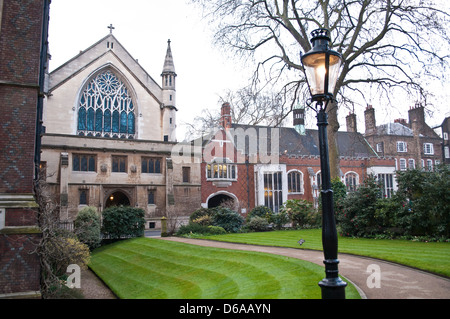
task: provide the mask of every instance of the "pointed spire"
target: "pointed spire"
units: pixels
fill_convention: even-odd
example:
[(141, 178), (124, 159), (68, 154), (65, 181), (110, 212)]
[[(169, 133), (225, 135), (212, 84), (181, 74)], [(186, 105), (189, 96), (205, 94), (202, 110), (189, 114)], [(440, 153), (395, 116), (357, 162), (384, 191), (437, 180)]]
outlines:
[(171, 41), (169, 38), (168, 43), (167, 51), (166, 55), (162, 74), (167, 73), (175, 73), (175, 69), (173, 59), (171, 48), (170, 45)]

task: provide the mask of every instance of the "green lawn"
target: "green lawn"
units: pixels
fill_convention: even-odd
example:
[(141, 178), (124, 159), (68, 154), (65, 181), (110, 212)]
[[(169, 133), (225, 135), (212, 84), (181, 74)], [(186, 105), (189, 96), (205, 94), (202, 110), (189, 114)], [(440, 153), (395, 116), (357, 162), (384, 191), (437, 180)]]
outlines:
[[(449, 277), (450, 277), (450, 243), (438, 242), (416, 242), (405, 240), (392, 240), (370, 239), (339, 237), (338, 242), (339, 252), (371, 257), (387, 260), (432, 272)], [(308, 230), (292, 230), (252, 233), (232, 234), (200, 237), (205, 239), (261, 245), (300, 248), (318, 250), (322, 250), (321, 229), (310, 229)], [(301, 238), (305, 240), (301, 247), (298, 243)]]
[[(99, 248), (92, 253), (90, 267), (110, 288), (118, 297), (126, 299), (290, 299), (321, 299), (318, 283), (324, 276), (324, 268), (314, 264), (293, 258), (261, 253), (210, 248), (149, 238), (139, 238), (119, 242)], [(358, 299), (359, 295), (350, 283), (346, 289), (346, 297), (350, 299)]]

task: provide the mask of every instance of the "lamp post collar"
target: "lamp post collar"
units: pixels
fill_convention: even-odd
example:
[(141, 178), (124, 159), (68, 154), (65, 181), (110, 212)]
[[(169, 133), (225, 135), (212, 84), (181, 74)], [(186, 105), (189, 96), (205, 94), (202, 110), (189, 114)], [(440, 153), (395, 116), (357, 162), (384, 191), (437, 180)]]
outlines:
[(330, 42), (331, 42), (330, 33), (328, 29), (321, 28), (319, 29), (313, 30), (311, 33), (311, 37), (310, 41), (312, 45), (314, 51), (314, 48), (324, 47), (324, 50), (327, 50)]

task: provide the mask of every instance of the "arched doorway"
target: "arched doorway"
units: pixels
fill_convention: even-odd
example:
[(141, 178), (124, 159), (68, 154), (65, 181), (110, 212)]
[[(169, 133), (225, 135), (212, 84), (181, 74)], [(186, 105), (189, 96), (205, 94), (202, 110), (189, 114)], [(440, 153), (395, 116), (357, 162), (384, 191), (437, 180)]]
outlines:
[(120, 191), (116, 191), (112, 193), (111, 193), (106, 200), (105, 207), (106, 208), (113, 206), (130, 206), (130, 201), (127, 195), (124, 193)]
[(237, 199), (233, 194), (225, 193), (218, 193), (214, 195), (211, 195), (207, 201), (207, 206), (208, 208), (212, 208), (220, 206), (225, 203), (227, 207), (234, 208), (237, 206)]

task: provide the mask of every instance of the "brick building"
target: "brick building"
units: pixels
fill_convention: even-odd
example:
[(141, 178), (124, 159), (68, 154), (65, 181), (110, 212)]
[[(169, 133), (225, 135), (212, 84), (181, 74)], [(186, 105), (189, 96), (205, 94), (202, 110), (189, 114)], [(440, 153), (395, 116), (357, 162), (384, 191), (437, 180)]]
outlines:
[(446, 117), (442, 123), (438, 128), (440, 128), (442, 136), (442, 162), (449, 166), (450, 163), (450, 138), (449, 140), (450, 132), (450, 117)]
[(2, 151), (0, 155), (0, 298), (40, 297), (40, 261), (35, 249), (40, 237), (37, 218), (37, 205), (34, 198), (34, 181), (37, 171), (35, 164), (39, 163), (40, 123), (42, 105), (44, 77), (46, 64), (47, 38), (49, 7), (49, 1), (45, 0), (26, 1), (14, 0), (0, 0), (0, 102), (2, 114), (2, 125), (0, 125), (0, 147)]
[(424, 107), (420, 105), (416, 105), (408, 111), (409, 120), (403, 119), (398, 119), (391, 123), (376, 126), (375, 110), (372, 106), (368, 106), (365, 111), (365, 137), (377, 154), (383, 157), (391, 157), (395, 159), (396, 170), (406, 170), (409, 168), (423, 168), (431, 170), (436, 165), (442, 162), (443, 155), (442, 140), (431, 127), (426, 124), (425, 120)]
[[(225, 200), (232, 201), (243, 215), (256, 206), (263, 205), (277, 212), (287, 199), (305, 199), (317, 205), (320, 186), (320, 161), (317, 130), (300, 130), (284, 127), (278, 128), (244, 125), (232, 123), (230, 113), (230, 105), (226, 102), (221, 109), (221, 127), (214, 129), (203, 141), (203, 154), (201, 166), (202, 200), (202, 207), (215, 207)], [(340, 154), (341, 179), (350, 191), (360, 184), (368, 174), (373, 174), (386, 181), (388, 176), (393, 181), (394, 167), (394, 160), (380, 157), (373, 150), (361, 134), (352, 131), (338, 133), (338, 143)], [(390, 196), (396, 187), (395, 182), (385, 186), (385, 195)]]

